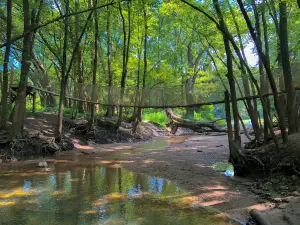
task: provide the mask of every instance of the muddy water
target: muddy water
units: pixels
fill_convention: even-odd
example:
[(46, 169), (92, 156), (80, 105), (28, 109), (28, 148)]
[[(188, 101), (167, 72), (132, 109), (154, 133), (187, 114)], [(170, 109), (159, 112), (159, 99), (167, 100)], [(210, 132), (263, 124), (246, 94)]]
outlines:
[(165, 179), (129, 172), (121, 168), (104, 167), (94, 161), (83, 156), (72, 157), (56, 159), (48, 162), (49, 169), (38, 169), (35, 164), (30, 164), (0, 168), (0, 224), (31, 224), (35, 225), (48, 224), (84, 225), (93, 224), (108, 224), (115, 225), (119, 224), (162, 225), (186, 224), (191, 225), (219, 225), (236, 224), (224, 216), (209, 210), (191, 208), (184, 200), (187, 194), (173, 183)]

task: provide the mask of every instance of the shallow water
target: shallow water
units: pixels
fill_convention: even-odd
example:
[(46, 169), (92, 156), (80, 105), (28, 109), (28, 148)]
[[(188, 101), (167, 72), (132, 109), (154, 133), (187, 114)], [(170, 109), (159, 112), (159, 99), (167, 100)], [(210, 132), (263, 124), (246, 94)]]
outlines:
[(92, 160), (82, 156), (73, 158), (52, 160), (48, 163), (50, 171), (36, 167), (36, 163), (19, 166), (11, 166), (4, 168), (0, 168), (0, 224), (32, 224), (36, 225), (45, 224), (78, 224), (82, 225), (91, 224), (108, 224), (115, 225), (119, 224), (160, 225), (173, 225), (177, 224), (198, 225), (217, 225), (237, 224), (224, 216), (213, 211), (199, 208), (191, 208), (183, 199), (188, 195), (173, 183), (164, 179), (130, 172), (120, 168), (105, 167), (97, 164)]

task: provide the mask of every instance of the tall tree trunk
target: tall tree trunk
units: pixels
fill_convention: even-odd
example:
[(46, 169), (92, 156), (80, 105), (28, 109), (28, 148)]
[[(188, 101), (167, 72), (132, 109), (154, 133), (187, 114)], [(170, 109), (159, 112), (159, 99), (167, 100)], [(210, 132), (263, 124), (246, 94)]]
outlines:
[[(146, 86), (147, 71), (148, 67), (147, 54), (147, 47), (148, 41), (147, 43), (148, 35), (148, 30), (147, 13), (146, 6), (144, 1), (142, 1), (143, 3), (143, 8), (144, 26), (144, 43), (143, 56), (143, 60), (144, 66), (143, 70), (142, 87), (141, 99), (141, 103), (143, 103), (144, 99), (144, 90)], [(137, 113), (137, 118), (140, 123), (142, 120), (142, 109), (143, 108), (139, 107)]]
[[(259, 13), (258, 11), (254, 0), (251, 0), (251, 4), (254, 12), (255, 22), (255, 27), (257, 39), (257, 43), (258, 42), (260, 46), (262, 46), (261, 33), (260, 24), (260, 18)], [(264, 72), (264, 69), (261, 58), (259, 56), (258, 61), (260, 77), (263, 76)], [(254, 98), (253, 102), (255, 103), (253, 109), (254, 107), (254, 115), (258, 118), (259, 118), (259, 114), (256, 100)], [(252, 94), (255, 95), (255, 91), (253, 85), (252, 86)], [(268, 60), (270, 62), (269, 55), (265, 54)], [(262, 89), (260, 90), (265, 90), (263, 89)], [(260, 119), (259, 122), (261, 122)]]
[(294, 133), (298, 131), (299, 130), (298, 125), (298, 120), (296, 114), (295, 94), (295, 90), (293, 84), (293, 80), (291, 71), (290, 60), (288, 40), (287, 19), (287, 15), (286, 2), (284, 1), (280, 1), (279, 5), (280, 15), (279, 29), (280, 33), (279, 35), (280, 43), (280, 49), (282, 62), (283, 74), (284, 78), (285, 90), (287, 94), (287, 98), (288, 118), (288, 123), (289, 133)]
[[(133, 132), (135, 132), (136, 128), (136, 126), (140, 121), (137, 117), (139, 107), (137, 106), (139, 103), (141, 95), (140, 86), (141, 62), (141, 55), (142, 49), (141, 51), (142, 46), (141, 46), (139, 46), (137, 50), (138, 64), (137, 72), (136, 83), (136, 92), (135, 97), (134, 110), (132, 118), (132, 122), (133, 121), (137, 124), (134, 127)], [(139, 31), (139, 26), (138, 29)], [(140, 43), (140, 39), (139, 42)], [(139, 40), (139, 37), (138, 38)], [(142, 42), (141, 44), (142, 45)]]
[[(65, 16), (64, 21), (64, 37), (63, 50), (62, 65), (61, 72), (60, 91), (59, 105), (58, 118), (57, 127), (56, 129), (55, 138), (57, 141), (61, 141), (62, 132), (63, 124), (63, 115), (64, 99), (66, 94), (67, 76), (67, 52), (68, 46), (69, 26), (69, 18)], [(66, 0), (65, 11), (66, 14), (70, 13), (69, 12), (69, 0)]]
[(128, 38), (126, 32), (126, 28), (125, 19), (122, 10), (121, 3), (119, 0), (118, 5), (119, 3), (119, 9), (122, 21), (123, 33), (123, 59), (122, 66), (123, 66), (122, 70), (121, 85), (120, 96), (120, 100), (119, 115), (118, 121), (116, 125), (116, 129), (118, 129), (120, 127), (122, 119), (123, 107), (122, 108), (125, 90), (127, 74), (128, 61), (129, 57), (129, 52), (131, 33), (131, 21), (130, 2), (126, 3), (128, 4)]
[[(83, 79), (82, 60), (82, 54), (80, 44), (77, 49), (76, 55), (75, 72), (76, 76), (78, 80), (78, 93), (78, 97), (82, 99), (83, 97)], [(75, 43), (76, 45), (76, 42), (79, 38), (80, 34), (79, 17), (81, 15), (77, 14), (75, 17), (75, 37), (76, 35)], [(78, 104), (78, 111), (79, 113), (83, 113), (83, 102), (79, 101)], [(80, 10), (79, 7), (79, 0), (75, 0), (75, 12), (77, 12)]]
[(12, 126), (11, 133), (11, 138), (13, 138), (19, 134), (23, 131), (24, 122), (26, 109), (26, 95), (28, 78), (30, 70), (30, 66), (31, 62), (33, 45), (34, 45), (35, 33), (34, 27), (36, 27), (39, 21), (40, 14), (42, 6), (43, 0), (40, 1), (38, 12), (36, 9), (32, 9), (31, 18), (30, 20), (30, 9), (28, 0), (23, 0), (23, 5), (24, 27), (24, 31), (23, 33), (27, 35), (25, 35), (23, 41), (22, 62), (20, 80), (16, 98), (15, 105), (13, 112)]
[[(266, 108), (263, 108), (263, 113), (264, 123), (263, 128), (264, 126), (264, 143), (267, 144), (268, 142), (268, 134), (269, 136), (268, 128), (268, 124), (266, 119), (264, 118), (271, 117), (271, 112), (270, 101), (268, 96), (266, 96), (265, 99), (266, 104)], [(266, 10), (262, 9), (262, 16), (261, 14), (263, 27), (264, 39), (265, 53), (268, 58), (269, 56), (269, 45), (268, 28), (265, 15), (265, 11)], [(269, 84), (266, 75), (264, 71), (263, 70), (261, 74), (260, 72), (260, 76), (261, 90), (265, 90), (268, 94), (269, 90)]]
[[(109, 6), (107, 8), (107, 22), (106, 26), (107, 38), (107, 56), (108, 82), (108, 104), (112, 104), (112, 86), (113, 78), (112, 65), (111, 52), (112, 48), (111, 31), (110, 27), (111, 19), (111, 10)], [(110, 117), (114, 114), (113, 113), (114, 107), (110, 106), (107, 109), (107, 116)]]
[(279, 127), (280, 127), (282, 139), (285, 144), (288, 140), (287, 132), (286, 131), (284, 121), (284, 110), (280, 107), (280, 103), (278, 97), (278, 93), (275, 81), (271, 70), (270, 63), (268, 59), (262, 50), (262, 47), (259, 42), (257, 38), (257, 36), (255, 30), (252, 25), (249, 17), (243, 4), (242, 0), (237, 0), (238, 3), (241, 11), (246, 22), (251, 35), (257, 49), (260, 60), (261, 59), (267, 74), (273, 94), (274, 98), (274, 103), (278, 117)]
[[(230, 98), (231, 96), (233, 114), (234, 124), (235, 143), (239, 146), (241, 146), (240, 128), (239, 121), (239, 115), (237, 102), (236, 97), (236, 93), (234, 77), (233, 72), (233, 64), (231, 51), (230, 47), (230, 43), (228, 39), (224, 34), (223, 37), (225, 48), (227, 60), (227, 78), (229, 83), (230, 91)], [(222, 13), (219, 5), (218, 0), (213, 0), (215, 9), (216, 9), (217, 15), (220, 22), (220, 27), (225, 30), (228, 30), (224, 21)]]
[[(192, 51), (192, 44), (193, 43), (189, 42), (187, 48), (188, 69), (188, 73), (187, 71), (188, 77), (185, 82), (185, 88), (186, 98), (187, 104), (192, 104), (194, 103), (193, 98), (193, 92), (195, 80), (194, 67), (194, 59)], [(194, 109), (193, 107), (189, 107), (187, 108), (186, 117), (189, 119), (194, 119)]]
[[(98, 44), (99, 34), (98, 21), (98, 17), (97, 10), (95, 10), (94, 13), (94, 26), (95, 24), (94, 31), (94, 50), (93, 63), (92, 67), (93, 67), (93, 81), (92, 100), (93, 101), (97, 100), (95, 96), (97, 95), (96, 90), (97, 69), (98, 63)], [(92, 128), (94, 122), (95, 112), (95, 106), (93, 103), (91, 106), (91, 110), (90, 129)], [(96, 6), (98, 1), (96, 0), (94, 0), (93, 3), (93, 7), (95, 7)]]
[(12, 20), (12, 0), (8, 0), (7, 3), (7, 17), (6, 36), (6, 41), (7, 43), (4, 58), (3, 73), (2, 92), (2, 96), (1, 101), (2, 105), (1, 114), (0, 128), (5, 128), (6, 126), (7, 117), (8, 109), (8, 75), (9, 67), (8, 69), (9, 61), (11, 44), (11, 40)]
[[(10, 87), (14, 82), (14, 65), (11, 66), (10, 77)], [(10, 110), (12, 107), (12, 100), (13, 96), (11, 92), (8, 93), (10, 93), (9, 96), (10, 94), (9, 99), (9, 105), (8, 106)]]

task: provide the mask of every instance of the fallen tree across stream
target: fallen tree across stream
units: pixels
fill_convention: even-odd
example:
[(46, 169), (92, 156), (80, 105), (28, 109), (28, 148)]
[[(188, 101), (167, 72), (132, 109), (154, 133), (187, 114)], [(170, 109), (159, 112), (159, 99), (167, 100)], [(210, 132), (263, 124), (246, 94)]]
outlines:
[(188, 128), (196, 132), (200, 132), (203, 131), (203, 128), (208, 128), (215, 132), (227, 132), (227, 129), (224, 128), (215, 123), (218, 121), (194, 121), (186, 119), (183, 119), (178, 116), (175, 114), (173, 112), (170, 108), (167, 108), (165, 111), (169, 119), (171, 119), (171, 121), (169, 124), (171, 127), (171, 131), (173, 134), (177, 132), (178, 127)]

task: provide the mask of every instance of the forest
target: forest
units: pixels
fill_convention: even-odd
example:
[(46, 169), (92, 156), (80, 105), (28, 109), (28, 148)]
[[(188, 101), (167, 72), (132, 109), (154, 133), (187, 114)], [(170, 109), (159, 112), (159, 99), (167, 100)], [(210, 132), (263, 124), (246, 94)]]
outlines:
[[(245, 123), (250, 123), (254, 134), (252, 145), (268, 144), (271, 140), (278, 151), (289, 142), (289, 136), (299, 131), (298, 120), (299, 102), (297, 80), (300, 36), (299, 32), (299, 1), (216, 1), (211, 2), (173, 1), (79, 1), (33, 1), (26, 0), (1, 2), (1, 60), (4, 64), (1, 68), (1, 113), (2, 143), (9, 143), (23, 133), (24, 121), (29, 110), (57, 112), (57, 120), (54, 135), (56, 142), (60, 142), (63, 134), (63, 114), (70, 114), (74, 118), (79, 115), (88, 119), (87, 130), (93, 129), (95, 118), (116, 118), (110, 125), (113, 131), (117, 133), (123, 119), (133, 123), (132, 133), (136, 131), (136, 127), (147, 117), (164, 126), (167, 114), (172, 119), (173, 112), (165, 114), (163, 108), (174, 108), (188, 128), (195, 125), (218, 129), (213, 123), (201, 123), (201, 120), (210, 121), (217, 119), (220, 125), (226, 121), (231, 152), (230, 161), (240, 163), (241, 133), (241, 125), (249, 138)], [(274, 128), (280, 131), (279, 139)], [(176, 121), (172, 120), (177, 128)]]
[[(229, 152), (228, 159), (237, 175), (254, 175), (260, 177), (280, 172), (300, 176), (299, 108), (300, 104), (300, 67), (300, 0), (212, 0), (206, 1), (192, 0), (8, 0), (0, 3), (0, 83), (1, 89), (0, 118), (0, 158), (7, 162), (19, 158), (52, 154), (57, 151), (74, 149), (74, 136), (82, 141), (93, 140), (97, 143), (136, 142), (151, 139), (154, 132), (167, 132), (172, 136), (185, 129), (198, 133), (226, 133)], [(46, 124), (38, 123), (47, 117), (51, 117), (51, 131), (45, 135)], [(32, 135), (28, 130), (44, 133)]]

